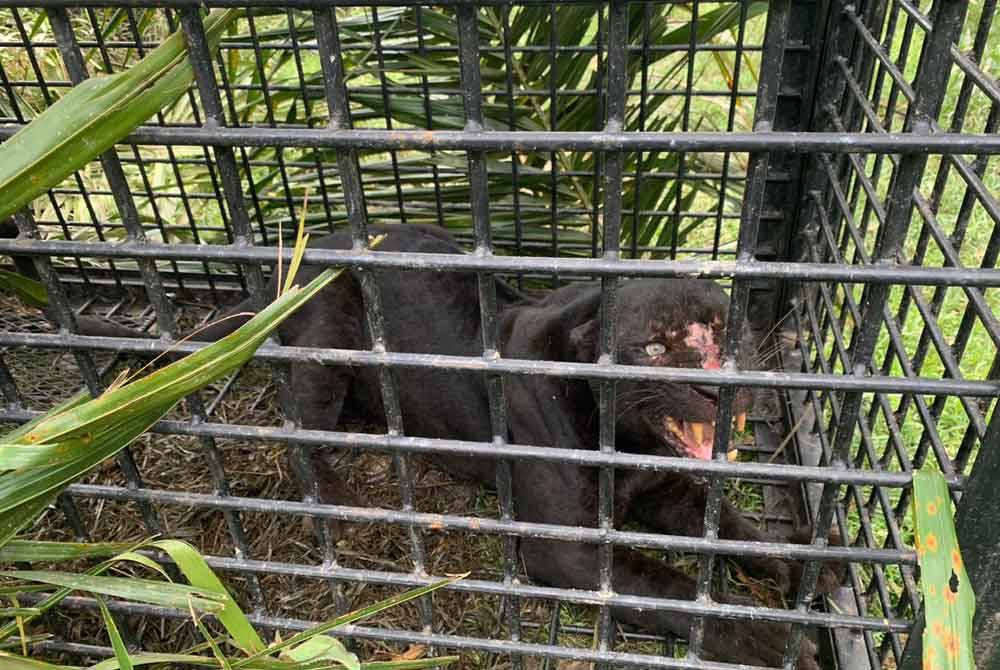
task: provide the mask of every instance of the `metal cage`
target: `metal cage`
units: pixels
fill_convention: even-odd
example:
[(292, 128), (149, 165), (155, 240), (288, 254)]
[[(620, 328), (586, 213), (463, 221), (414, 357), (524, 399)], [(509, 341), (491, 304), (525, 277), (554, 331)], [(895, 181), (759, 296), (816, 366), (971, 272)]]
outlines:
[[(413, 644), (463, 653), (465, 667), (571, 667), (572, 661), (627, 667), (735, 667), (703, 660), (700, 635), (706, 616), (792, 623), (788, 668), (804, 633), (819, 639), (828, 667), (918, 667), (920, 606), (909, 494), (912, 470), (937, 466), (950, 482), (964, 554), (978, 592), (977, 655), (983, 669), (1000, 661), (996, 632), (999, 515), (992, 480), (1000, 474), (1000, 427), (996, 418), (1000, 225), (998, 36), (995, 0), (776, 0), (440, 1), (432, 5), (402, 0), (0, 0), (0, 136), (7, 138), (68, 88), (94, 75), (128, 68), (175, 29), (183, 32), (196, 82), (178, 101), (16, 218), (20, 238), (0, 240), (0, 255), (31, 256), (53, 300), (54, 325), (5, 297), (0, 335), (1, 422), (22, 423), (84, 384), (95, 392), (121, 356), (167, 350), (178, 330), (206, 321), (243, 290), (259, 296), (276, 239), (303, 217), (313, 232), (349, 225), (360, 245), (353, 251), (310, 250), (305, 263), (461, 271), (506, 278), (529, 290), (595, 277), (603, 283), (602, 347), (610, 352), (617, 285), (631, 277), (697, 276), (719, 280), (731, 291), (731, 332), (748, 322), (761, 342), (762, 371), (725, 366), (710, 378), (722, 387), (718, 424), (729, 425), (736, 388), (754, 389), (751, 458), (729, 464), (719, 437), (713, 462), (616, 452), (612, 419), (616, 380), (704, 381), (705, 371), (504, 359), (488, 336), (481, 358), (441, 357), (386, 350), (376, 330), (372, 351), (310, 350), (266, 344), (243, 373), (192, 398), (108, 468), (73, 486), (35, 531), (41, 536), (110, 539), (176, 533), (203, 547), (265, 630), (291, 631), (376, 594), (472, 568), (473, 576), (378, 625), (349, 627), (343, 634), (375, 656)], [(287, 363), (308, 358), (333, 366), (444, 367), (480, 373), (490, 380), (494, 443), (410, 437), (390, 404), (385, 435), (355, 424), (336, 431), (304, 430), (281, 395)], [(510, 459), (572, 460), (601, 470), (600, 518), (584, 529), (518, 522), (501, 468), (497, 491), (442, 495), (452, 483), (413, 457), (431, 453)], [(601, 590), (582, 591), (531, 584), (519, 569), (516, 538), (526, 536), (639, 547), (684, 562), (701, 577), (697, 601), (666, 600), (614, 592), (608, 551), (602, 551)], [(601, 445), (573, 452), (507, 442), (501, 378), (529, 374), (588, 378), (601, 388)], [(678, 537), (612, 526), (613, 470), (631, 468), (691, 473), (711, 480), (705, 537)], [(713, 578), (727, 588), (725, 555), (774, 555), (808, 562), (803, 585), (787, 607), (722, 605), (708, 597)], [(304, 455), (323, 444), (350, 448), (344, 467), (386, 496), (369, 508), (319, 504)], [(448, 227), (475, 252), (462, 256), (393, 254), (365, 248), (368, 222), (431, 223)], [(768, 527), (814, 522), (813, 545), (719, 540), (717, 501), (727, 490), (739, 492), (752, 517)], [(695, 615), (689, 641), (620, 629), (607, 619), (612, 604)], [(111, 652), (86, 622), (97, 603), (75, 596), (48, 651), (98, 658)], [(169, 642), (186, 613), (119, 602), (133, 640)], [(90, 313), (160, 333), (157, 340), (76, 335), (75, 316)], [(812, 601), (822, 558), (845, 560), (849, 579), (833, 597)], [(214, 52), (205, 37), (205, 7), (245, 10)], [(364, 550), (311, 537), (330, 518), (353, 524)], [(483, 288), (483, 323), (496, 321), (494, 298)], [(378, 324), (378, 295), (366, 299), (368, 317)], [(294, 477), (271, 456), (288, 451)], [(831, 527), (846, 539), (844, 546), (826, 546)], [(394, 394), (392, 374), (384, 374), (384, 396)], [(734, 363), (735, 337), (723, 354)]]

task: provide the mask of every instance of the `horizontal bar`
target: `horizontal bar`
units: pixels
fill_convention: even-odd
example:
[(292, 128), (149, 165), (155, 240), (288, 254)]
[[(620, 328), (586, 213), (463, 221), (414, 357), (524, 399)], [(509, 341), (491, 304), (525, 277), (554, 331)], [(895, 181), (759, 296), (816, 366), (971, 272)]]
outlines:
[[(694, 132), (547, 131), (541, 132), (461, 130), (401, 130), (308, 128), (304, 127), (179, 127), (141, 126), (121, 141), (126, 144), (245, 147), (249, 146), (350, 148), (360, 150), (392, 149), (514, 151), (604, 151), (733, 152), (778, 151), (802, 153), (996, 154), (1000, 152), (1000, 134), (939, 133), (922, 135), (904, 133), (880, 134), (865, 133), (737, 132), (732, 133)], [(0, 128), (0, 140), (10, 136), (20, 128), (14, 125)]]
[(466, 516), (303, 502), (205, 494), (152, 489), (128, 489), (116, 486), (77, 484), (66, 489), (70, 494), (84, 498), (126, 501), (144, 501), (212, 509), (317, 517), (364, 523), (391, 523), (431, 530), (461, 531), (542, 539), (633, 547), (702, 554), (718, 554), (801, 560), (835, 560), (848, 562), (916, 565), (916, 551), (862, 548), (830, 545), (822, 548), (809, 544), (758, 542), (667, 535), (630, 531), (606, 530), (596, 527), (577, 527)]
[[(332, 6), (339, 7), (393, 6), (424, 7), (471, 4), (475, 6), (486, 6), (510, 4), (519, 5), (551, 4), (551, 0), (348, 0), (0, 0), (0, 8), (27, 8), (32, 7), (55, 8), (99, 7), (172, 8), (195, 7), (222, 8), (232, 7), (241, 8), (274, 7), (300, 9), (314, 9)], [(567, 4), (599, 5), (607, 0), (559, 0)], [(658, 4), (686, 4), (688, 0), (629, 0), (636, 2), (654, 2)], [(736, 4), (744, 0), (715, 0), (713, 4)]]
[[(374, 267), (421, 270), (470, 272), (487, 271), (512, 274), (524, 272), (547, 274), (577, 274), (581, 276), (660, 277), (690, 277), (716, 279), (794, 279), (803, 281), (942, 286), (1000, 287), (1000, 269), (943, 267), (933, 268), (893, 264), (861, 265), (750, 261), (646, 260), (552, 257), (483, 256), (468, 254), (413, 254), (323, 249), (308, 249), (303, 256), (302, 263), (329, 266)], [(231, 245), (164, 244), (150, 242), (145, 244), (23, 239), (0, 239), (0, 255), (31, 255), (110, 258), (148, 258), (205, 262), (256, 263), (274, 264), (278, 253), (275, 248)], [(286, 263), (292, 258), (293, 249), (285, 248), (283, 258)]]
[[(531, 656), (541, 656), (569, 660), (612, 663), (616, 666), (672, 668), (687, 670), (771, 670), (760, 666), (738, 665), (704, 660), (681, 659), (625, 652), (603, 652), (587, 648), (545, 645), (518, 641), (485, 639), (447, 634), (439, 634), (383, 628), (347, 625), (330, 632), (340, 637), (381, 640), (419, 644), (446, 649), (473, 649), (505, 655), (516, 654)], [(159, 618), (190, 619), (190, 613), (183, 610), (116, 600), (109, 600), (106, 605), (113, 611), (134, 615), (145, 615)], [(271, 617), (249, 612), (247, 617), (256, 627), (289, 631), (303, 631), (315, 626), (316, 622), (287, 618)], [(60, 605), (71, 609), (97, 610), (96, 599), (71, 595), (61, 601)], [(37, 602), (36, 598), (26, 597), (25, 602)]]
[[(368, 351), (348, 349), (280, 346), (265, 343), (255, 352), (258, 359), (290, 362), (301, 361), (331, 365), (389, 366), (399, 368), (445, 369), (475, 373), (534, 375), (612, 381), (638, 380), (698, 384), (724, 387), (737, 386), (783, 389), (811, 389), (898, 393), (986, 397), (992, 398), (1000, 394), (1000, 380), (983, 381), (838, 374), (792, 373), (771, 371), (705, 370), (697, 368), (684, 368), (582, 363), (521, 359), (471, 357), (450, 355)], [(17, 333), (0, 331), (0, 345), (32, 347), (42, 349), (103, 349), (122, 353), (153, 354), (165, 352), (189, 353), (209, 345), (192, 341), (174, 343), (161, 339), (81, 336), (69, 333)]]
[[(200, 423), (161, 420), (151, 428), (151, 432), (248, 440), (293, 442), (319, 446), (400, 451), (453, 457), (502, 458), (559, 462), (585, 467), (611, 466), (622, 468), (714, 477), (726, 476), (748, 480), (766, 480), (776, 482), (825, 482), (894, 488), (910, 487), (912, 479), (910, 473), (801, 466), (788, 464), (743, 462), (727, 463), (679, 457), (669, 457), (625, 452), (603, 453), (598, 451), (568, 449), (506, 443), (502, 445), (458, 440), (349, 432), (253, 426), (206, 422)], [(9, 409), (0, 411), (0, 422), (26, 422), (42, 415), (36, 411)], [(964, 477), (958, 475), (947, 478), (950, 489), (960, 490), (964, 485)], [(898, 560), (904, 563), (908, 560), (904, 556)]]
[[(421, 53), (458, 53), (458, 45), (443, 44), (419, 46), (393, 45), (382, 44), (382, 52), (386, 55)], [(318, 44), (269, 39), (261, 41), (256, 45), (271, 50), (279, 50), (308, 52), (318, 50)], [(508, 46), (482, 46), (480, 52), (505, 54), (508, 49), (512, 54), (525, 53), (550, 53), (549, 45), (527, 45)], [(637, 45), (627, 47), (628, 53), (670, 53), (690, 50), (689, 45), (667, 44), (651, 44), (647, 46)], [(761, 52), (761, 45), (743, 45), (741, 49), (735, 44), (703, 44), (697, 44), (696, 52), (700, 53), (713, 52), (734, 52), (740, 49), (745, 53)], [(99, 41), (91, 39), (78, 41), (79, 46), (86, 48), (101, 47), (108, 49), (134, 49), (137, 42), (125, 40), (113, 40)], [(14, 39), (0, 39), (0, 48), (22, 48), (29, 45), (38, 48), (57, 47), (55, 40), (42, 39), (18, 40)], [(555, 53), (593, 54), (597, 53), (597, 46), (592, 44), (555, 45)], [(362, 39), (355, 40), (341, 42), (341, 52), (369, 52), (373, 46), (372, 41)], [(245, 50), (254, 48), (254, 42), (233, 38), (221, 39), (218, 49), (223, 50)], [(9, 79), (9, 83), (36, 87), (40, 86), (38, 79)], [(158, 40), (143, 41), (145, 48), (151, 50), (160, 46), (162, 42)], [(70, 87), (71, 83), (65, 80), (49, 80), (44, 84)], [(788, 51), (809, 52), (809, 45), (792, 45)], [(350, 91), (371, 90), (381, 91), (381, 87), (350, 86)], [(286, 85), (283, 89), (301, 91), (303, 87)], [(304, 88), (308, 91), (323, 87), (306, 84)], [(501, 95), (507, 92), (503, 89), (494, 89)], [(153, 3), (154, 7), (162, 7), (165, 3)], [(422, 92), (423, 87), (407, 87)], [(401, 84), (387, 89), (406, 87)], [(433, 88), (432, 92), (437, 93), (441, 89)], [(252, 85), (242, 85), (247, 90)], [(242, 7), (253, 3), (242, 3)], [(750, 96), (757, 95), (755, 89)], [(442, 3), (428, 3), (432, 6)], [(260, 90), (259, 84), (253, 88)], [(29, 6), (25, 3), (17, 6)]]

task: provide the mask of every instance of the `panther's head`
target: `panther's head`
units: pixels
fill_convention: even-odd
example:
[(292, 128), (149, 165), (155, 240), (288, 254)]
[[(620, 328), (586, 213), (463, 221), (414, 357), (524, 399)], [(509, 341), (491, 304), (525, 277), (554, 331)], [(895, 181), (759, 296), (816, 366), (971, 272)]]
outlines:
[[(617, 420), (616, 432), (639, 444), (655, 440), (676, 455), (704, 459), (712, 458), (716, 416), (720, 387), (711, 384), (712, 372), (722, 367), (729, 298), (714, 281), (686, 279), (628, 280), (620, 285), (617, 326), (617, 363), (628, 365), (698, 368), (705, 371), (705, 382), (695, 384), (637, 381), (624, 381), (617, 384), (616, 406)], [(599, 320), (596, 316), (575, 327), (570, 334), (570, 340), (580, 360), (596, 361), (599, 348)], [(732, 410), (738, 429), (742, 429), (751, 398), (747, 389), (738, 389)], [(750, 368), (746, 361), (751, 351), (746, 330), (740, 348), (740, 369)]]

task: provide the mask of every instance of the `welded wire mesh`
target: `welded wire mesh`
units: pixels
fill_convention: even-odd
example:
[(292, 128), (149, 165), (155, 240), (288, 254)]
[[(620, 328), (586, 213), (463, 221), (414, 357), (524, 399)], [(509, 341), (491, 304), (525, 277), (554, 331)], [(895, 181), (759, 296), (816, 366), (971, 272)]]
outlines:
[[(910, 472), (929, 464), (947, 475), (955, 503), (978, 511), (997, 507), (987, 477), (996, 467), (997, 324), (998, 172), (995, 0), (772, 2), (362, 2), (111, 0), (85, 7), (66, 0), (1, 0), (0, 5), (0, 137), (8, 137), (69, 87), (95, 74), (122, 71), (176, 29), (185, 34), (197, 82), (181, 99), (16, 218), (22, 240), (0, 239), (0, 253), (32, 256), (51, 294), (61, 330), (38, 328), (38, 315), (6, 302), (0, 330), (3, 421), (21, 422), (82, 383), (97, 391), (111, 352), (146, 353), (171, 347), (170, 342), (75, 335), (72, 313), (97, 313), (171, 337), (209, 319), (244, 289), (260, 298), (276, 239), (303, 217), (314, 234), (349, 227), (357, 243), (354, 251), (310, 250), (304, 261), (359, 267), (369, 323), (379, 324), (380, 299), (372, 268), (477, 272), (484, 334), (480, 358), (389, 351), (375, 326), (371, 352), (262, 346), (255, 367), (189, 401), (108, 469), (73, 487), (38, 533), (105, 539), (163, 532), (201, 543), (266, 629), (297, 630), (372, 594), (472, 568), (473, 576), (377, 627), (353, 627), (348, 633), (377, 657), (416, 644), (461, 652), (467, 667), (555, 665), (573, 660), (645, 667), (719, 667), (701, 658), (705, 619), (721, 617), (793, 623), (786, 659), (793, 659), (802, 632), (818, 639), (828, 667), (909, 667), (916, 655), (903, 653), (920, 608), (909, 506)], [(719, 279), (730, 291), (729, 333), (748, 323), (758, 338), (761, 370), (737, 369), (737, 336), (727, 339), (722, 371), (629, 367), (613, 362), (617, 288), (631, 276), (693, 276)], [(717, 431), (713, 462), (618, 452), (614, 440), (615, 381), (632, 379), (719, 384), (718, 425), (731, 425), (736, 389), (752, 388), (756, 398), (743, 462), (726, 463), (728, 431)], [(594, 365), (499, 358), (493, 275), (532, 291), (593, 277), (602, 282), (602, 362)], [(582, 463), (600, 470), (599, 515), (591, 528), (518, 522), (507, 467), (500, 465), (495, 491), (470, 489), (421, 464), (425, 454)], [(579, 451), (508, 443), (502, 378), (528, 374), (592, 379), (600, 397), (600, 441)], [(455, 368), (485, 375), (490, 395), (492, 443), (406, 436), (392, 373), (399, 368)], [(710, 479), (704, 538), (613, 527), (614, 472), (626, 468), (688, 473)], [(301, 426), (287, 392), (287, 365), (302, 360), (379, 369), (386, 430), (355, 422), (330, 431)], [(580, 541), (600, 546), (599, 590), (584, 591), (533, 584), (523, 575), (516, 544), (522, 536)], [(612, 546), (642, 547), (700, 576), (697, 601), (669, 600), (614, 591)], [(809, 565), (795, 599), (753, 607), (712, 601), (713, 587), (761, 593), (717, 559), (735, 555), (780, 555)], [(466, 256), (393, 254), (367, 250), (367, 224), (424, 223), (446, 226), (475, 253)], [(369, 494), (367, 507), (321, 504), (315, 495), (307, 452), (322, 445), (351, 448), (341, 468)], [(727, 494), (769, 530), (814, 523), (813, 545), (719, 540), (718, 499)], [(690, 636), (682, 640), (613, 625), (612, 606), (665, 610), (696, 617)], [(247, 8), (213, 54), (205, 42), (202, 6)], [(95, 631), (74, 623), (49, 648), (85, 655), (110, 653)], [(813, 599), (820, 558), (846, 562), (847, 585), (827, 598)], [(959, 518), (971, 573), (991, 570), (987, 542)], [(118, 610), (174, 621), (186, 613), (116, 602)], [(352, 539), (334, 544), (323, 530), (331, 518), (353, 527)], [(151, 645), (169, 642), (173, 633), (142, 623), (135, 632)], [(984, 589), (979, 611), (996, 611), (997, 594)], [(67, 608), (89, 612), (96, 603), (74, 597)], [(60, 370), (56, 384), (37, 383), (49, 370)], [(831, 527), (845, 546), (825, 545)]]

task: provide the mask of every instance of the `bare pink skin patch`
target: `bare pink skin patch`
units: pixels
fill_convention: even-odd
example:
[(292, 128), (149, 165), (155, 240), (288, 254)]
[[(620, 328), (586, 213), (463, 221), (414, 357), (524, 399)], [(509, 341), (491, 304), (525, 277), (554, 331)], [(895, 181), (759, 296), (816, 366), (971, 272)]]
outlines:
[(721, 354), (720, 349), (714, 338), (714, 329), (712, 325), (707, 325), (702, 323), (692, 322), (687, 325), (688, 336), (683, 340), (686, 345), (702, 354), (702, 368), (712, 370), (721, 369)]

